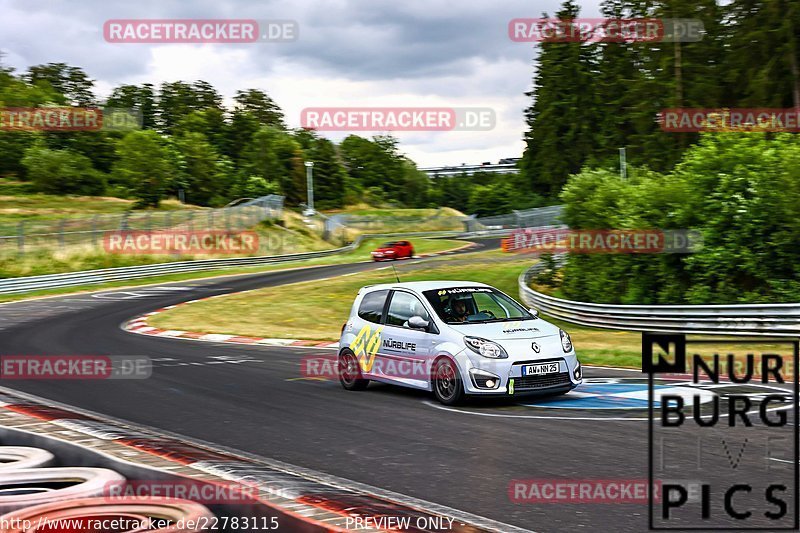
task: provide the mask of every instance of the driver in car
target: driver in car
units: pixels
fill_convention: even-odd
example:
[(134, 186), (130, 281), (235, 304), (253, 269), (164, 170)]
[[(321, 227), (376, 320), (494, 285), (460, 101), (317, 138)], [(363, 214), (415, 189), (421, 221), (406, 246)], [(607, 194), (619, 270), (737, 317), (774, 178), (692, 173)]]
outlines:
[(467, 309), (465, 301), (462, 299), (454, 299), (451, 303), (450, 307), (451, 311), (450, 315), (452, 321), (459, 322), (466, 322), (467, 318)]

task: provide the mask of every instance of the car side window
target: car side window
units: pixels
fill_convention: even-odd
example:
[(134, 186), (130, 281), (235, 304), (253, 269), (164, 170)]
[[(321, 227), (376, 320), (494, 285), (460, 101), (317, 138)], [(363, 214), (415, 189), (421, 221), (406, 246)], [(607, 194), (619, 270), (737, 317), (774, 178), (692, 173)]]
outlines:
[(407, 327), (407, 321), (413, 316), (420, 316), (425, 320), (430, 321), (430, 317), (427, 311), (419, 299), (413, 295), (409, 293), (401, 291), (395, 291), (392, 296), (386, 320), (387, 325), (402, 327)]
[(358, 310), (358, 315), (360, 318), (373, 323), (380, 323), (387, 296), (389, 292), (388, 290), (379, 290), (368, 293), (363, 297)]

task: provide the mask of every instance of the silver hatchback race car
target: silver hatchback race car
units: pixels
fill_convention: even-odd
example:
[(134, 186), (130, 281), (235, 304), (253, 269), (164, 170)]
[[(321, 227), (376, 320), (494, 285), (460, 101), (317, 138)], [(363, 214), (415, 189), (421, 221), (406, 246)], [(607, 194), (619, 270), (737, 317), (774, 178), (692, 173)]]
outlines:
[(440, 402), (447, 405), (457, 404), (467, 395), (560, 394), (572, 390), (582, 382), (582, 370), (569, 336), (566, 332), (540, 318), (535, 310), (528, 310), (504, 293), (486, 284), (460, 281), (431, 281), (375, 285), (362, 288), (356, 297), (347, 322), (343, 325), (339, 346), (339, 378), (346, 390), (363, 390), (371, 380), (432, 391)]

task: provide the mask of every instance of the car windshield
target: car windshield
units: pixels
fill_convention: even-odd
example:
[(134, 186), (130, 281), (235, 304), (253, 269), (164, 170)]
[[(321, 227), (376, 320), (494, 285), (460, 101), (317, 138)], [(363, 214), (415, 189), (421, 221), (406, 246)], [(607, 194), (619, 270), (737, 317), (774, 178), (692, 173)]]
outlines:
[(399, 243), (395, 242), (386, 242), (379, 247), (382, 248), (391, 248), (397, 245)]
[(453, 288), (424, 291), (423, 293), (441, 319), (448, 324), (501, 322), (512, 320), (522, 320), (536, 318), (531, 313), (505, 294), (495, 289), (487, 287), (457, 287)]

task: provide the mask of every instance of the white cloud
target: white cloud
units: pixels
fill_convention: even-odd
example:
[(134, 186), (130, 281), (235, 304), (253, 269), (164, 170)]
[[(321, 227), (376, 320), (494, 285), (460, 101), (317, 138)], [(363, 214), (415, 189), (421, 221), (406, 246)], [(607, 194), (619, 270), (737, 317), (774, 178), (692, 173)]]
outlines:
[[(5, 63), (22, 70), (33, 64), (61, 61), (84, 68), (96, 81), (98, 95), (105, 96), (118, 84), (203, 79), (216, 87), (229, 101), (238, 89), (257, 88), (264, 90), (284, 109), (289, 126), (299, 126), (300, 111), (305, 107), (338, 106), (415, 106), (492, 107), (497, 113), (497, 127), (490, 132), (399, 132), (402, 150), (423, 166), (482, 162), (521, 155), (524, 128), (523, 110), (529, 103), (523, 93), (530, 89), (534, 51), (531, 45), (511, 42), (506, 33), (510, 18), (540, 16), (543, 11), (555, 13), (561, 0), (478, 2), (451, 0), (408, 0), (401, 2), (366, 0), (301, 1), (197, 0), (190, 3), (155, 0), (49, 0), (0, 0), (3, 13)], [(289, 19), (298, 21), (301, 35), (296, 42), (240, 45), (183, 45), (110, 44), (103, 40), (102, 29), (105, 20), (132, 18), (220, 18)], [(584, 16), (597, 15), (597, 0), (585, 0)], [(341, 139), (347, 134), (331, 133), (329, 138)]]

